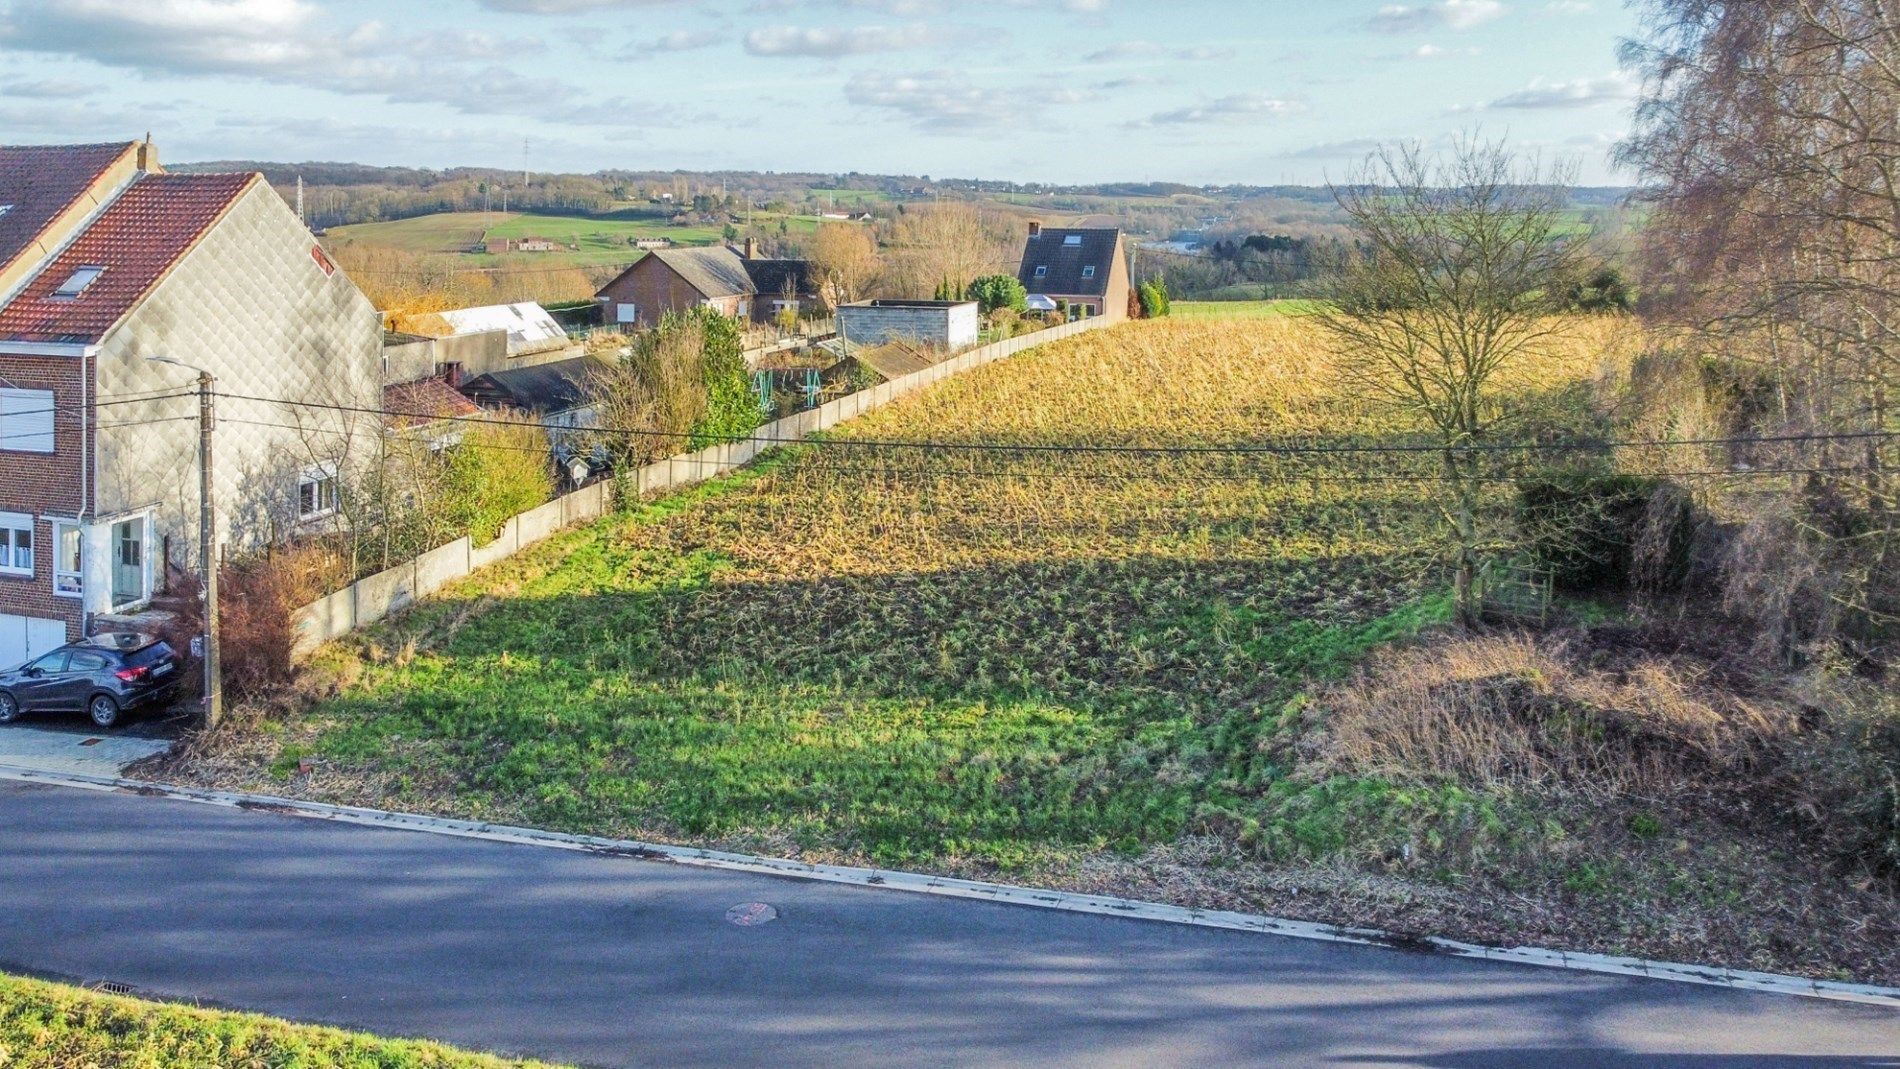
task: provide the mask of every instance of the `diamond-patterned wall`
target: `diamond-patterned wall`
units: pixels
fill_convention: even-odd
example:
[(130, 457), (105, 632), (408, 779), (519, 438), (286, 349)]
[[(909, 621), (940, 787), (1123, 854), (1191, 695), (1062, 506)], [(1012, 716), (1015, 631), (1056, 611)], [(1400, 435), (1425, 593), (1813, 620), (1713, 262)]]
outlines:
[[(100, 518), (156, 506), (158, 536), (170, 536), (174, 562), (196, 562), (198, 499), (196, 396), (108, 405), (113, 399), (195, 389), (196, 374), (146, 357), (165, 355), (213, 372), (219, 393), (372, 409), (380, 405), (381, 337), (379, 314), (341, 271), (327, 276), (310, 253), (316, 242), (274, 190), (261, 182), (240, 200), (137, 309), (104, 340), (98, 359), (97, 514)], [(214, 463), (220, 542), (236, 552), (296, 527), (297, 475), (317, 462), (350, 460), (376, 445), (380, 416), (219, 398)]]

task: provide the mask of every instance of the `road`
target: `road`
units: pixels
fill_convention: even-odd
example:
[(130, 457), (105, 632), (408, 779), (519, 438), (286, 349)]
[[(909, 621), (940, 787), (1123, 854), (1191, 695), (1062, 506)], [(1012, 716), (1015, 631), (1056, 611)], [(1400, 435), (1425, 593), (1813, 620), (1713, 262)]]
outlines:
[[(1592, 1066), (1613, 1069), (1900, 1066), (1900, 1014), (1888, 1009), (998, 905), (338, 824), (154, 798), (0, 782), (0, 971), (129, 984), (142, 993), (196, 999), (290, 1017), (595, 1066), (1404, 1066), (1485, 1069)], [(779, 920), (742, 928), (726, 921), (728, 908), (752, 901), (777, 907)]]

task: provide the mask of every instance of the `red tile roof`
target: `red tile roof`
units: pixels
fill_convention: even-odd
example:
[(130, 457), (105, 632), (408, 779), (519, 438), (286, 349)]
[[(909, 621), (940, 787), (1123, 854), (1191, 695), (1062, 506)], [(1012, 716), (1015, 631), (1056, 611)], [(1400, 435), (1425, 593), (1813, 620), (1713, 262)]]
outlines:
[(396, 428), (410, 428), (445, 419), (479, 415), (483, 411), (477, 404), (437, 377), (384, 387), (383, 404), (389, 425)]
[[(0, 341), (95, 343), (133, 309), (260, 176), (253, 174), (147, 174), (141, 177), (103, 211), (51, 264), (41, 270), (6, 307), (0, 309)], [(105, 271), (77, 298), (57, 298), (53, 293), (81, 267), (102, 267)]]
[(8, 206), (0, 215), (0, 270), (8, 267), (41, 233), (47, 225), (74, 204), (116, 161), (135, 148), (137, 143), (46, 146), (0, 146), (0, 206)]

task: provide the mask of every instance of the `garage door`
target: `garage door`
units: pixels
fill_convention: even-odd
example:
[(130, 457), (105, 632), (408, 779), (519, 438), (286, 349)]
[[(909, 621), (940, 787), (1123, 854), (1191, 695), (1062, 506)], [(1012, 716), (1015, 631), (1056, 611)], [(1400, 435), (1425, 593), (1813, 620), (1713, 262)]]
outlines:
[(0, 669), (12, 667), (40, 654), (66, 643), (66, 625), (64, 621), (14, 615), (0, 614)]

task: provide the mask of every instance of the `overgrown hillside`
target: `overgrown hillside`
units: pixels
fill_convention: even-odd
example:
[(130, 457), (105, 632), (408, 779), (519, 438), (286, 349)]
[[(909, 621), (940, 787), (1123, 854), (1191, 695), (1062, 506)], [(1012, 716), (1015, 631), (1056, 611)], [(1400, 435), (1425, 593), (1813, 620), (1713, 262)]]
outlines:
[[(951, 381), (725, 481), (558, 538), (328, 656), (329, 696), (172, 768), (197, 781), (552, 827), (1010, 878), (1462, 935), (1891, 980), (1900, 974), (1892, 894), (1799, 845), (1814, 823), (1774, 808), (1766, 776), (1796, 777), (1802, 721), (1778, 685), (1720, 667), (1705, 648), (1612, 600), (1560, 609), (1552, 634), (1461, 639), (1439, 627), (1450, 615), (1438, 542), (1437, 459), (1412, 433), (1343, 391), (1309, 321), (1289, 317), (1243, 321), (1153, 321), (1081, 337)], [(1574, 320), (1568, 338), (1505, 382), (1549, 442), (1604, 433), (1638, 341), (1627, 319)], [(1504, 456), (1486, 508), (1505, 519), (1518, 507), (1512, 471), (1542, 459)], [(1354, 674), (1370, 652), (1417, 635), (1420, 653), (1380, 653), (1370, 674)]]

